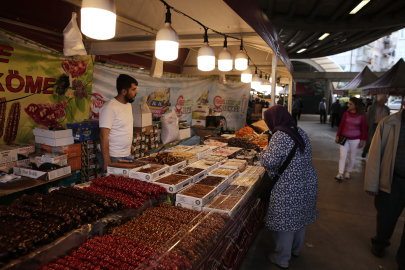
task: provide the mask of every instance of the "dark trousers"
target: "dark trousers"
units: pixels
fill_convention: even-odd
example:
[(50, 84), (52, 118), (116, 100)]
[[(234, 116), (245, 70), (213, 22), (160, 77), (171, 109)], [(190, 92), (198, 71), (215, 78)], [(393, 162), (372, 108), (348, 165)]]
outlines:
[[(375, 198), (375, 207), (377, 211), (377, 235), (371, 239), (373, 246), (378, 249), (384, 249), (390, 246), (390, 238), (392, 237), (397, 221), (405, 206), (405, 178), (401, 178), (394, 174), (391, 189), (391, 194), (389, 194), (380, 190)], [(398, 250), (396, 258), (399, 268), (405, 270), (405, 233), (403, 232), (399, 249)]]
[(321, 109), (320, 112), (320, 122), (322, 123), (326, 123), (327, 113), (326, 115), (326, 110)]
[(376, 129), (378, 125), (377, 123), (374, 123), (373, 126), (368, 126), (368, 137), (369, 137), (367, 142), (363, 149), (363, 154), (366, 155), (369, 151), (371, 145), (372, 139), (375, 133)]
[(338, 126), (339, 128), (340, 122), (340, 113), (332, 113), (331, 116), (331, 125), (333, 128), (336, 120), (337, 127)]
[(298, 114), (298, 119), (299, 121), (302, 113), (302, 109), (299, 109)]
[(297, 121), (298, 111), (293, 111), (292, 114), (292, 116), (297, 126)]

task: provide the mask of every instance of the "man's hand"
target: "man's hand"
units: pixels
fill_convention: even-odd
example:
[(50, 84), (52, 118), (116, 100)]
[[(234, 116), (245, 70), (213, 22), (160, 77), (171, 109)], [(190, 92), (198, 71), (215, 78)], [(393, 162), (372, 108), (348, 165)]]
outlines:
[(339, 136), (336, 136), (335, 142), (338, 144), (339, 142)]
[(364, 144), (364, 141), (361, 140), (358, 146), (358, 149), (362, 148)]
[(135, 153), (134, 152), (134, 147), (135, 146), (131, 145), (131, 154)]
[(378, 195), (378, 192), (376, 192), (366, 191), (367, 194), (371, 196), (375, 196)]
[(109, 163), (104, 162), (104, 166), (103, 171), (105, 173), (107, 173), (107, 168), (109, 164)]

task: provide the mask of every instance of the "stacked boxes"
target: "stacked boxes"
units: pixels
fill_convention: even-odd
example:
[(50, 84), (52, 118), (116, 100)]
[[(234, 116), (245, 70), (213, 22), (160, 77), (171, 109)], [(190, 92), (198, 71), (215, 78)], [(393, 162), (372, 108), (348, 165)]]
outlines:
[(23, 167), (29, 167), (29, 155), (35, 153), (35, 146), (31, 145), (23, 144), (13, 144), (11, 145), (0, 145), (0, 172), (12, 173), (12, 168), (16, 166)]
[(209, 115), (210, 109), (209, 105), (193, 105), (192, 108), (192, 126), (196, 126), (205, 128), (206, 126), (206, 117)]
[(133, 140), (133, 145), (135, 150), (134, 155), (134, 159), (140, 158), (145, 156), (148, 151), (153, 150), (158, 147), (158, 143), (156, 134), (157, 130), (157, 125), (155, 124), (150, 126), (144, 127), (134, 127)]
[(98, 161), (97, 154), (99, 147), (100, 141), (98, 140), (88, 140), (86, 141), (82, 141), (81, 144), (81, 157), (82, 155), (81, 164), (81, 176), (80, 178), (82, 182), (85, 182), (93, 180), (94, 178), (102, 176), (102, 172)]

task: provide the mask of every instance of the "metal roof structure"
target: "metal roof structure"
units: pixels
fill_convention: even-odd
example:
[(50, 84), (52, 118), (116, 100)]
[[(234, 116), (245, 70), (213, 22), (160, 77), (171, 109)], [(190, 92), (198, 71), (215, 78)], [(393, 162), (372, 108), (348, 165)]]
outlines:
[[(364, 0), (256, 0), (263, 11), (275, 27), (286, 50), (290, 58), (294, 59), (303, 58), (317, 58), (340, 53), (360, 47), (400, 29), (405, 28), (405, 1), (401, 0), (371, 0), (355, 14), (349, 13)], [(322, 40), (318, 39), (326, 33), (330, 34)], [(304, 52), (296, 53), (304, 48)]]

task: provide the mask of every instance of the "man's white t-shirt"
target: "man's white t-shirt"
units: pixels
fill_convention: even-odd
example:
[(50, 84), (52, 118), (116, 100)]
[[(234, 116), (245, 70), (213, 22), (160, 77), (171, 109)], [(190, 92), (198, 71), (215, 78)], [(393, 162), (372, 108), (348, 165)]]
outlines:
[(108, 137), (109, 141), (109, 153), (111, 157), (128, 157), (131, 153), (131, 146), (133, 138), (133, 122), (132, 107), (130, 103), (124, 104), (118, 101), (114, 97), (107, 102), (103, 106), (100, 110), (99, 125), (100, 128), (107, 128), (111, 130)]

